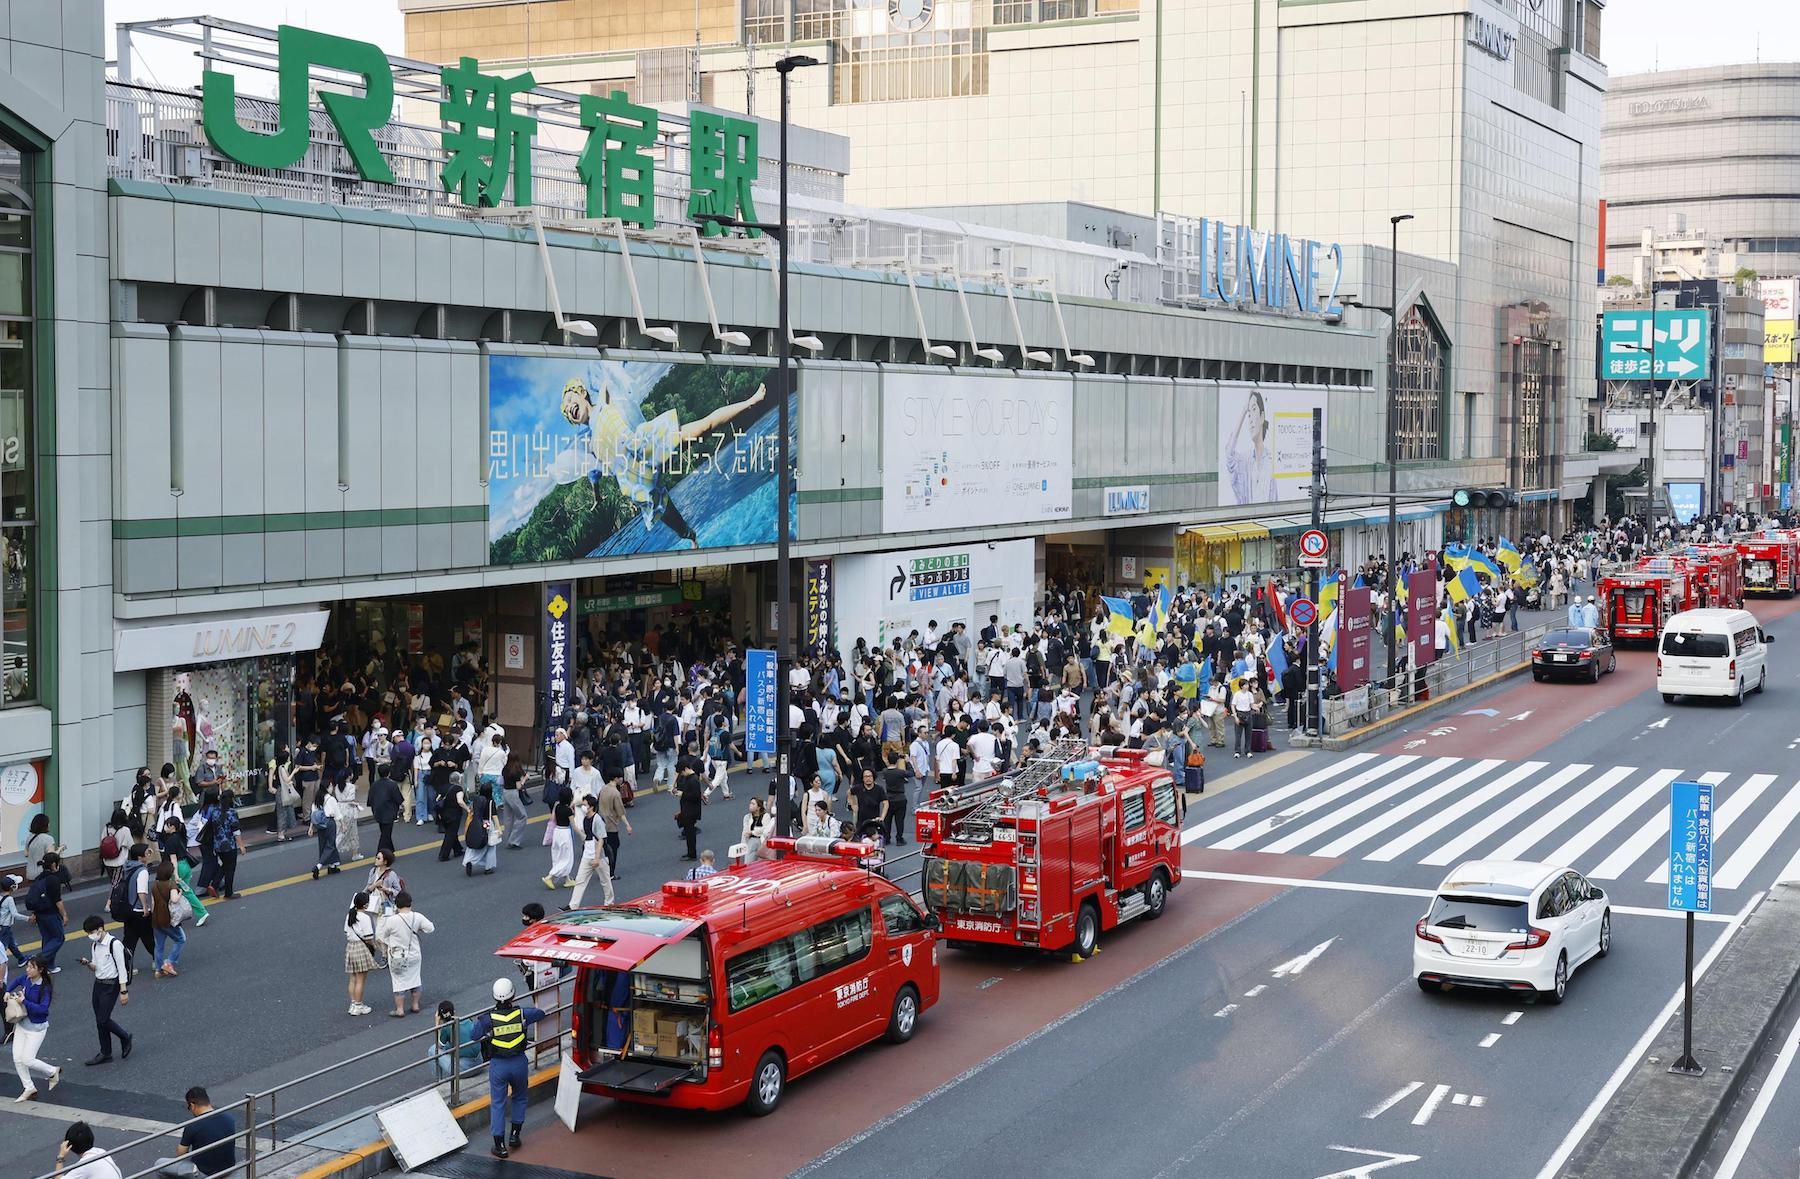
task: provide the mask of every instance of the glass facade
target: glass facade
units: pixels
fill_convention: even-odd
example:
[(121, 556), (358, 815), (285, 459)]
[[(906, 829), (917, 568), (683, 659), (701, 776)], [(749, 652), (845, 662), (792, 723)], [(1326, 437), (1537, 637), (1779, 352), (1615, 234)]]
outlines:
[(10, 706), (35, 700), (34, 654), (36, 522), (37, 514), (33, 436), (33, 246), (35, 225), (27, 189), (30, 155), (0, 142), (0, 706)]
[(1443, 408), (1447, 387), (1447, 349), (1441, 333), (1428, 315), (1415, 305), (1402, 317), (1397, 333), (1395, 367), (1395, 408), (1397, 457), (1401, 462), (1443, 458)]

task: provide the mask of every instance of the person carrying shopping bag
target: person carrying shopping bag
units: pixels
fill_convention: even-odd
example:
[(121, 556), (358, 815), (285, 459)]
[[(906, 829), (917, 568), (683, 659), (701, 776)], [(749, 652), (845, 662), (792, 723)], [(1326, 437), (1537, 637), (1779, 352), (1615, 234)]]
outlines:
[(49, 1029), (49, 1017), (54, 988), (46, 958), (40, 955), (28, 960), (25, 971), (7, 989), (5, 1003), (5, 1022), (14, 1029), (12, 1041), (14, 1066), (23, 1088), (15, 1102), (27, 1102), (38, 1096), (33, 1076), (48, 1077), (48, 1089), (53, 1090), (61, 1079), (61, 1070), (39, 1060), (38, 1055)]

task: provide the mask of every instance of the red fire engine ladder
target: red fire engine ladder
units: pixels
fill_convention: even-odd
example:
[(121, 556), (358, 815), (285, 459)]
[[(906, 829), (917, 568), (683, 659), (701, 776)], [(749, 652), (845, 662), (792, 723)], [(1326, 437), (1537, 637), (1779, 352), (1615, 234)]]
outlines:
[(1055, 743), (1041, 755), (1026, 762), (1013, 772), (949, 792), (944, 801), (951, 805), (972, 805), (973, 809), (951, 825), (951, 837), (960, 842), (991, 842), (995, 812), (999, 807), (1057, 785), (1065, 766), (1091, 758), (1087, 742), (1079, 738), (1065, 738)]

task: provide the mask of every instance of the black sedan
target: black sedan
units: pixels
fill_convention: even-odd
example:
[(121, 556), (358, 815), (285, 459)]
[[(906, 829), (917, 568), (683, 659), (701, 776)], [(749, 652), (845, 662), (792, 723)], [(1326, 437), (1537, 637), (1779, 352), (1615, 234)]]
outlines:
[(1569, 628), (1546, 633), (1532, 652), (1532, 667), (1534, 678), (1540, 682), (1555, 676), (1567, 676), (1598, 682), (1602, 674), (1616, 671), (1616, 656), (1609, 635), (1601, 629)]

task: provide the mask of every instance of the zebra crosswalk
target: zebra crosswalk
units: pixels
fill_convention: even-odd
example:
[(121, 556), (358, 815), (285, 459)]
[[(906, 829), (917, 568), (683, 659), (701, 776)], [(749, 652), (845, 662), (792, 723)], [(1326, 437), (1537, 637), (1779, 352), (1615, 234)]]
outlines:
[(1310, 759), (1299, 763), (1300, 776), (1247, 799), (1235, 792), (1222, 798), (1218, 814), (1203, 815), (1183, 835), (1184, 843), (1223, 850), (1281, 853), (1441, 867), (1472, 859), (1534, 859), (1567, 864), (1598, 880), (1667, 885), (1668, 786), (1677, 779), (1701, 780), (1714, 785), (1714, 889), (1736, 890), (1766, 867), (1783, 864), (1768, 880), (1800, 877), (1800, 849), (1784, 862), (1773, 854), (1800, 815), (1800, 770), (1785, 774), (1651, 767), (1360, 753), (1314, 768)]

